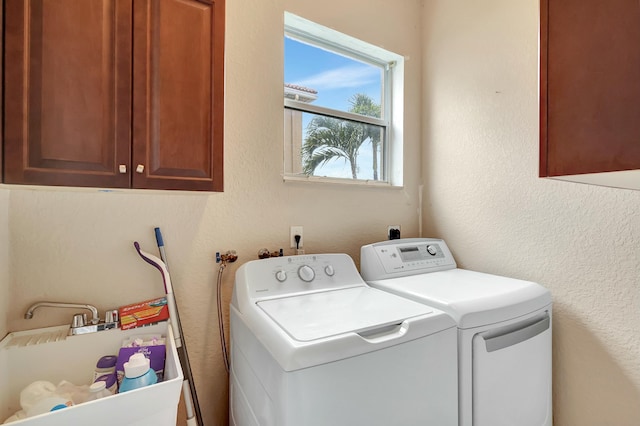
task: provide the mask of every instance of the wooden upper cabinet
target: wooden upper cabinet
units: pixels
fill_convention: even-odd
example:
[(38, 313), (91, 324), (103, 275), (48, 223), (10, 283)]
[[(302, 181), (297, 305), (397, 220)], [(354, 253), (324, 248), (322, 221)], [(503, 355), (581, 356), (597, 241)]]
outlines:
[[(3, 162), (3, 142), (4, 136), (3, 121), (4, 120), (0, 119), (0, 183), (4, 182)], [(0, 82), (4, 82), (3, 76), (4, 66), (4, 56), (0, 54)], [(0, 1), (0, 22), (3, 22), (4, 14), (4, 6)], [(0, 30), (0, 46), (4, 46), (4, 32)], [(0, 117), (4, 117), (4, 109), (3, 104), (4, 103), (0, 102)], [(0, 84), (0, 99), (4, 99), (3, 94), (3, 84)]]
[(133, 143), (134, 187), (166, 189), (179, 189), (222, 190), (223, 73), (224, 47), (223, 41), (224, 11), (222, 1), (168, 0), (139, 0), (134, 4), (134, 42)]
[(130, 161), (131, 85), (131, 0), (5, 0), (5, 98), (4, 183), (84, 186), (129, 187), (129, 177), (119, 172), (119, 164), (128, 165)]
[(222, 191), (224, 14), (224, 0), (5, 0), (5, 81), (4, 182), (47, 185)]
[[(2, 149), (4, 137), (4, 127), (2, 123), (5, 121), (0, 119), (0, 183), (4, 182), (4, 162), (2, 158), (4, 154)], [(4, 81), (4, 55), (0, 55), (0, 81)], [(0, 3), (0, 22), (4, 22), (4, 3)], [(4, 46), (4, 31), (0, 31), (0, 46)], [(3, 102), (0, 102), (0, 117), (4, 117), (4, 109)], [(4, 99), (3, 90), (4, 84), (0, 84), (0, 99)]]
[(541, 0), (540, 65), (540, 176), (557, 176), (640, 169), (640, 3), (636, 0), (603, 1), (599, 0)]

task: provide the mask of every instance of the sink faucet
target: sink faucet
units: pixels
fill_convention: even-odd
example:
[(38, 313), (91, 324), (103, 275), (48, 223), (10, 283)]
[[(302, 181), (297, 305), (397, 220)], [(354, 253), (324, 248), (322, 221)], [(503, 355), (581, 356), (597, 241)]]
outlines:
[(99, 324), (100, 320), (97, 308), (91, 305), (87, 304), (77, 304), (71, 303), (53, 302), (44, 301), (42, 302), (37, 302), (30, 306), (26, 312), (24, 316), (25, 319), (31, 319), (35, 310), (41, 307), (69, 308), (88, 309), (92, 314), (91, 324)]

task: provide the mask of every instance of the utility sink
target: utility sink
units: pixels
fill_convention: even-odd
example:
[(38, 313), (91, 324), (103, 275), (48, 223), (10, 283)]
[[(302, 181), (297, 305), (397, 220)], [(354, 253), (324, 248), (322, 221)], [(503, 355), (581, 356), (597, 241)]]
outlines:
[(73, 406), (68, 408), (20, 420), (8, 424), (19, 426), (45, 426), (58, 425), (62, 426), (86, 424), (94, 426), (125, 425), (129, 426), (160, 425), (172, 426), (176, 424), (177, 410), (183, 379), (183, 375), (176, 349), (170, 322), (163, 322), (150, 326), (125, 330), (115, 329), (80, 335), (68, 336), (69, 326), (52, 327), (8, 334), (0, 343), (0, 424), (20, 409), (20, 391), (35, 380), (45, 380), (57, 385), (62, 379), (78, 385), (91, 384), (96, 361), (103, 355), (117, 354), (123, 340), (133, 336), (159, 333), (166, 336), (166, 357), (163, 381), (157, 384)]

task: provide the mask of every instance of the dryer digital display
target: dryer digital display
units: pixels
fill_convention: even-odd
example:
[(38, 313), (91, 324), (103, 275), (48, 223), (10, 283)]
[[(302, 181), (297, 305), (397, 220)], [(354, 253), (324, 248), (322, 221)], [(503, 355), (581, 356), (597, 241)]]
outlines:
[(398, 251), (403, 262), (411, 262), (434, 259), (440, 259), (444, 257), (444, 254), (441, 248), (436, 244), (424, 244), (420, 245), (398, 247)]

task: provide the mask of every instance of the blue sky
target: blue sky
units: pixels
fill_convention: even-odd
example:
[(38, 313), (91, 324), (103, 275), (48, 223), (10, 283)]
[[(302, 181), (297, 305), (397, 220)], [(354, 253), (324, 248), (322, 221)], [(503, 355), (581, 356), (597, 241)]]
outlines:
[(349, 108), (348, 98), (357, 93), (365, 93), (380, 104), (381, 80), (380, 69), (370, 65), (285, 37), (284, 82), (298, 85), (317, 90), (319, 98), (313, 103), (326, 107), (345, 110)]
[[(318, 99), (312, 103), (316, 105), (345, 111), (350, 109), (349, 98), (358, 93), (364, 93), (371, 97), (375, 102), (380, 103), (381, 89), (381, 72), (380, 68), (358, 61), (285, 37), (284, 82), (313, 89), (318, 92)], [(351, 178), (350, 165), (343, 160), (336, 160), (321, 168), (316, 169), (316, 175), (322, 175)], [(360, 151), (358, 179), (372, 179), (371, 169), (372, 159), (371, 148), (369, 144), (363, 144)], [(308, 120), (303, 123), (305, 129)]]

